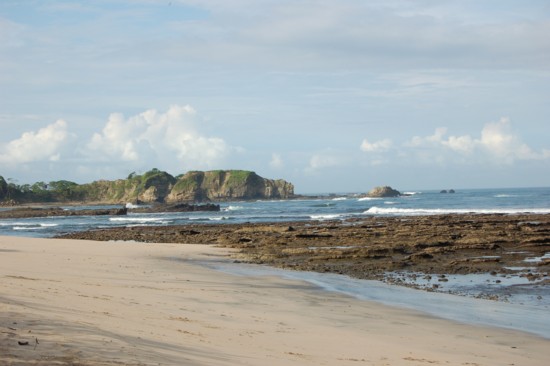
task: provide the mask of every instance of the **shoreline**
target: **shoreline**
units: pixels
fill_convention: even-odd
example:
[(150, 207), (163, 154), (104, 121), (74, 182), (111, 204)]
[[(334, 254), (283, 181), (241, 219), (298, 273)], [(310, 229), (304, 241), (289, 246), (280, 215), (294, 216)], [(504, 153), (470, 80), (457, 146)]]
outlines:
[(547, 316), (549, 309), (548, 305), (531, 304), (527, 302), (519, 302), (515, 303), (463, 296), (458, 296), (452, 292), (420, 291), (413, 287), (385, 283), (375, 280), (366, 280), (354, 278), (345, 275), (302, 271), (296, 271), (246, 263), (222, 262), (204, 264), (210, 268), (234, 275), (245, 276), (257, 276), (266, 277), (273, 276), (296, 281), (305, 281), (322, 291), (338, 293), (358, 299), (401, 309), (407, 309), (442, 319), (475, 326), (486, 326), (521, 331), (550, 340), (550, 320)]
[[(1, 296), (0, 361), (7, 364), (44, 365), (53, 363), (91, 365), (139, 364), (188, 365), (341, 365), (358, 364), (381, 365), (422, 365), (427, 363), (464, 364), (489, 364), (546, 365), (549, 340), (513, 330), (467, 325), (436, 318), (417, 312), (355, 299), (348, 296), (319, 290), (304, 282), (273, 277), (223, 275), (197, 263), (202, 261), (213, 263), (229, 254), (228, 250), (201, 245), (118, 243), (10, 237), (0, 237), (0, 273), (4, 281)], [(19, 340), (29, 342), (28, 346), (18, 345)]]
[(538, 293), (534, 300), (542, 304), (550, 304), (550, 214), (452, 214), (427, 216), (370, 217), (340, 221), (315, 221), (245, 224), (194, 224), (174, 226), (143, 226), (102, 229), (68, 234), (60, 237), (76, 239), (149, 242), (214, 244), (238, 250), (232, 257), (237, 261), (267, 265), (278, 268), (348, 275), (353, 278), (378, 280), (386, 283), (439, 292), (468, 293), (467, 282), (477, 276), (473, 283), (486, 282), (486, 286), (478, 286), (472, 296), (496, 300), (509, 301), (517, 294), (524, 296), (529, 289)]

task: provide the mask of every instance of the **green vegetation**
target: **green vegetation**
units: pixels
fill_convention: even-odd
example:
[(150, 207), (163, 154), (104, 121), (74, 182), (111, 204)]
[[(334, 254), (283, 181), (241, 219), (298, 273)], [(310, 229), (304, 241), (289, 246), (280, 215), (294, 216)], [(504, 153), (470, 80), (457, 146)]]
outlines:
[(114, 181), (97, 181), (78, 187), (81, 194), (81, 200), (86, 201), (101, 201), (105, 202), (114, 201), (116, 202), (133, 201), (140, 199), (140, 195), (144, 194), (151, 186), (161, 190), (163, 194), (176, 182), (175, 178), (169, 174), (155, 168), (139, 176), (134, 172), (128, 175), (127, 179), (121, 179)]
[(257, 176), (255, 172), (250, 171), (238, 170), (230, 170), (229, 172), (228, 170), (229, 177), (226, 184), (231, 187), (234, 186), (244, 185), (252, 177)]
[(5, 179), (1, 176), (0, 177), (0, 200), (3, 200), (8, 194), (8, 185)]
[[(155, 168), (140, 175), (135, 172), (130, 173), (127, 178), (113, 181), (100, 180), (84, 184), (78, 184), (67, 180), (52, 181), (48, 183), (41, 181), (31, 184), (17, 185), (13, 179), (5, 179), (0, 175), (0, 202), (10, 203), (53, 202), (94, 202), (115, 203), (134, 202), (139, 200), (147, 202), (162, 201), (170, 202), (179, 201), (195, 201), (236, 198), (241, 199), (263, 197), (272, 198), (272, 191), (287, 198), (293, 194), (293, 185), (283, 181), (266, 180), (252, 171), (238, 170), (191, 171), (176, 178), (166, 172)], [(266, 190), (267, 185), (283, 186), (283, 190), (271, 188)]]
[(179, 177), (173, 188), (174, 192), (188, 192), (196, 190), (200, 187), (204, 178), (204, 173), (202, 172), (193, 171)]

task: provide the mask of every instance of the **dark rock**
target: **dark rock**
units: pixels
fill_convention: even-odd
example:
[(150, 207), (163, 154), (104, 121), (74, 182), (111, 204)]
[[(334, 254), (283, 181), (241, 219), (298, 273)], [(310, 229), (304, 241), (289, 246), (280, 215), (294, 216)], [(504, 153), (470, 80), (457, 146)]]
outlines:
[(118, 216), (127, 214), (127, 208), (101, 209), (63, 209), (59, 207), (41, 208), (31, 208), (25, 207), (23, 208), (15, 208), (10, 210), (0, 211), (0, 219), (7, 218), (21, 218), (44, 217), (76, 216), (98, 216), (109, 215)]
[(179, 204), (167, 205), (159, 204), (148, 207), (130, 208), (130, 212), (139, 213), (149, 213), (172, 212), (195, 212), (204, 211), (215, 212), (220, 211), (220, 205), (214, 204), (199, 204), (177, 203)]

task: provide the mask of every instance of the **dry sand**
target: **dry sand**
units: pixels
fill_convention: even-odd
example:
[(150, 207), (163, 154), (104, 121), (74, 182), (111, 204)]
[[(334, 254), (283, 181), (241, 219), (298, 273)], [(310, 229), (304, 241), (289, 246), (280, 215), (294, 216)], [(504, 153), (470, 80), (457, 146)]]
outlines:
[(234, 276), (209, 269), (197, 264), (197, 260), (217, 260), (226, 253), (225, 249), (195, 245), (122, 243), (0, 237), (0, 365), (412, 365), (548, 365), (550, 360), (550, 340), (515, 331), (459, 324), (410, 311), (385, 306), (323, 291), (305, 283), (275, 278)]

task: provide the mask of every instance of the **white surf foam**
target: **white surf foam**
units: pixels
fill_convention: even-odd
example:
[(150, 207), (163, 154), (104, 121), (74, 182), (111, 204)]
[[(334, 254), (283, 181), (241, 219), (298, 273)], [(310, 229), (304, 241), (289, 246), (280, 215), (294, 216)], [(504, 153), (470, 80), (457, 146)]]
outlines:
[(529, 208), (507, 209), (481, 209), (477, 208), (465, 209), (432, 209), (416, 208), (414, 209), (410, 208), (380, 207), (374, 206), (363, 212), (363, 214), (372, 215), (427, 215), (450, 214), (467, 214), (471, 213), (488, 214), (494, 214), (498, 213), (507, 214), (534, 213), (545, 214), (550, 213), (550, 209), (540, 208)]
[(242, 206), (233, 206), (231, 205), (227, 207), (220, 209), (223, 211), (237, 211), (242, 210), (245, 208)]
[(379, 200), (383, 198), (375, 197), (362, 197), (357, 199), (359, 201), (364, 201)]
[(332, 201), (342, 201), (347, 200), (347, 197), (335, 197), (337, 198), (333, 198)]
[(159, 222), (164, 220), (166, 219), (160, 218), (140, 217), (113, 217), (109, 218), (109, 221), (118, 222), (141, 222), (145, 223), (150, 222)]
[(18, 231), (25, 230), (25, 231), (30, 230), (43, 230), (47, 228), (40, 226), (14, 226), (13, 229), (14, 230)]
[(340, 214), (319, 214), (317, 215), (310, 215), (310, 218), (314, 220), (323, 220), (340, 219), (344, 217), (344, 215)]

